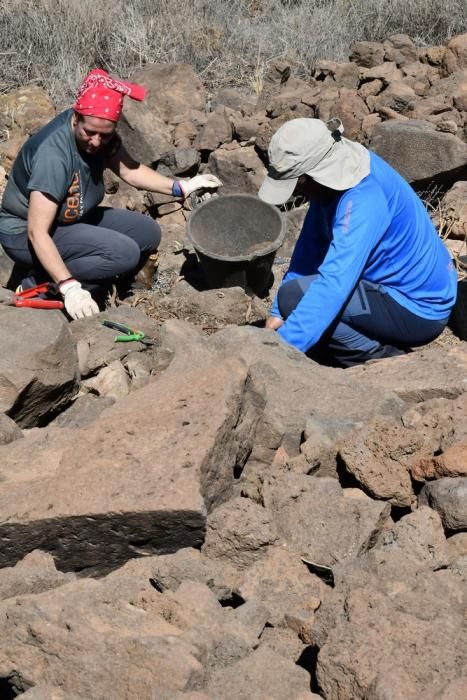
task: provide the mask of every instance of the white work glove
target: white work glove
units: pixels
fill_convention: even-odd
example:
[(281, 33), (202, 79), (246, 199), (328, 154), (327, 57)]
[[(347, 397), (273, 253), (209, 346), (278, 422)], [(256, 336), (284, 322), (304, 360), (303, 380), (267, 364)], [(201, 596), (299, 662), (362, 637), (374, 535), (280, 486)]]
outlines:
[(69, 279), (62, 282), (59, 286), (59, 291), (63, 296), (65, 308), (68, 314), (74, 319), (79, 319), (99, 313), (99, 308), (97, 304), (93, 299), (89, 291), (85, 290), (77, 280), (73, 279)]
[(180, 180), (179, 184), (185, 198), (192, 194), (194, 192), (201, 189), (217, 189), (218, 187), (222, 187), (222, 183), (215, 175), (209, 174), (202, 175), (197, 175), (192, 178), (185, 180)]

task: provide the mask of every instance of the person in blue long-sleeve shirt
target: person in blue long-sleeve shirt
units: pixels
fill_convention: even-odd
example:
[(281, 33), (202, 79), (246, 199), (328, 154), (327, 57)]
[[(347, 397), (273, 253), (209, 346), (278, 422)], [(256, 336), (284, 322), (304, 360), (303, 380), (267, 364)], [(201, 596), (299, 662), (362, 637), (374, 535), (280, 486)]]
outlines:
[(435, 339), (445, 327), (456, 298), (457, 274), (449, 253), (437, 233), (422, 202), (406, 181), (382, 159), (362, 146), (343, 137), (341, 127), (332, 132), (322, 120), (301, 118), (289, 121), (274, 134), (269, 147), (270, 168), (258, 196), (271, 204), (282, 204), (296, 191), (306, 196), (310, 205), (287, 272), (276, 296), (266, 327), (277, 331), (285, 341), (311, 356), (330, 364), (346, 367), (374, 359), (398, 355)]

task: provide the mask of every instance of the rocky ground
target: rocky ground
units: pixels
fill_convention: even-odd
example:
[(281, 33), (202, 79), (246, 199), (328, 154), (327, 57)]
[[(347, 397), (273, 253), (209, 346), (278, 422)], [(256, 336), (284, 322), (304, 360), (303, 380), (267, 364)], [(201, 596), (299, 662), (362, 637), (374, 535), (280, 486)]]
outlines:
[[(262, 327), (270, 300), (249, 297), (241, 288), (208, 289), (185, 232), (191, 206), (119, 188), (109, 179), (108, 203), (147, 211), (160, 218), (165, 238), (148, 287), (123, 300), (114, 294), (99, 317), (70, 322), (59, 312), (0, 307), (0, 697), (34, 700), (290, 700), (463, 700), (467, 683), (466, 581), (467, 577), (467, 345), (448, 331), (434, 344), (407, 355), (346, 370), (318, 366)], [(360, 107), (355, 136), (365, 138), (370, 127), (391, 156), (407, 164), (406, 176), (417, 186), (429, 181), (440, 187), (458, 180), (436, 215), (455, 252), (465, 239), (461, 173), (466, 161), (463, 96), (467, 93), (467, 36), (417, 54), (409, 39), (398, 36), (383, 44), (358, 44), (348, 64), (322, 64), (306, 85), (294, 79), (285, 65), (273, 67), (260, 99), (226, 90), (206, 112), (206, 96), (198, 79), (176, 66), (148, 67), (137, 79), (155, 86), (143, 117), (129, 105), (128, 136), (143, 159), (179, 176), (207, 166), (224, 180), (226, 191), (253, 191), (264, 173), (262, 145), (278, 124), (293, 115), (341, 116), (344, 121)], [(22, 139), (53, 114), (53, 105), (35, 87), (34, 105), (21, 91), (0, 96), (0, 115), (11, 136), (0, 145), (5, 172)], [(304, 211), (300, 207), (285, 213), (289, 231), (275, 261), (272, 295), (286, 266)], [(155, 345), (114, 342), (115, 333), (99, 323), (107, 317), (142, 329)], [(0, 255), (0, 283), (7, 285), (12, 265)]]

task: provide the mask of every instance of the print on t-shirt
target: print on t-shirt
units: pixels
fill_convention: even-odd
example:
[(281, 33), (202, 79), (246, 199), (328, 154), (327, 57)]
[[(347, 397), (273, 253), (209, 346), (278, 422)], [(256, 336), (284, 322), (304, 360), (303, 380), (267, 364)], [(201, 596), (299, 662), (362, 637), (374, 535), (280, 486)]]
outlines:
[(74, 174), (71, 184), (67, 190), (66, 205), (63, 215), (63, 221), (69, 223), (75, 221), (83, 214), (83, 201), (81, 185), (80, 173), (78, 169)]

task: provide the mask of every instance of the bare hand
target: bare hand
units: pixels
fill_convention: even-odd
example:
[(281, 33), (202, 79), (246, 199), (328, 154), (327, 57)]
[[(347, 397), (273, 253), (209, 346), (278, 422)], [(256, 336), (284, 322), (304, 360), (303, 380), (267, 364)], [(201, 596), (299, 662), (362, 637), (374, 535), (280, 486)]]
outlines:
[(280, 318), (274, 316), (270, 316), (266, 321), (265, 326), (265, 328), (276, 331), (277, 330), (284, 324), (284, 320)]

